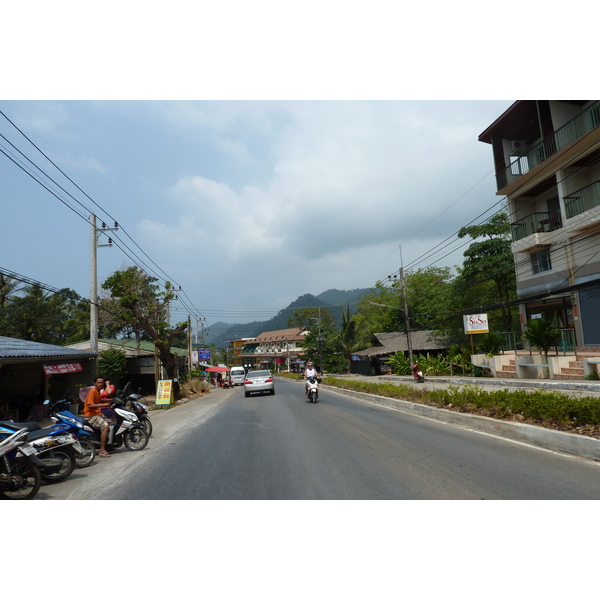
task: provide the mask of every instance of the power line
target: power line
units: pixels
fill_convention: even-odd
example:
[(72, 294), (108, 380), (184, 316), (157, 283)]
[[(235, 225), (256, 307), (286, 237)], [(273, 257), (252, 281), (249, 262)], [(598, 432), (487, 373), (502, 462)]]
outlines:
[[(51, 164), (73, 185), (101, 211), (117, 224), (118, 220), (103, 208), (80, 187), (25, 134), (1, 109), (0, 114)], [(166, 277), (164, 284), (168, 281), (172, 282), (187, 299), (188, 310), (195, 315), (202, 315), (200, 311), (194, 307), (192, 302), (180, 285), (153, 261), (125, 229), (121, 226), (123, 233), (148, 260), (153, 265)], [(146, 262), (142, 259), (115, 233), (112, 237), (116, 238), (120, 243), (114, 243), (134, 264), (143, 270), (158, 275)], [(56, 193), (43, 183), (7, 152), (0, 150), (6, 156), (33, 179), (74, 212), (81, 218), (87, 221), (87, 216), (82, 214)], [(56, 185), (82, 207), (92, 213), (93, 212), (56, 182), (2, 134), (2, 137), (32, 165), (49, 180)], [(102, 230), (98, 227), (97, 232)], [(159, 281), (163, 278), (159, 276)]]

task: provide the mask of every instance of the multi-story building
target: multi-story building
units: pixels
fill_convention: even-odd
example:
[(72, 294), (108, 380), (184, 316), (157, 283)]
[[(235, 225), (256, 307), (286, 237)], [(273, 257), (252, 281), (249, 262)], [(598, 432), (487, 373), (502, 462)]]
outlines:
[(584, 349), (600, 347), (600, 101), (582, 100), (522, 100), (514, 103), (478, 137), (480, 141), (491, 144), (495, 167), (498, 195), (506, 196), (512, 231), (512, 251), (514, 255), (518, 297), (524, 301), (520, 306), (523, 327), (531, 318), (543, 318), (561, 329), (564, 347)]
[(303, 364), (302, 357), (303, 353), (302, 344), (308, 328), (291, 328), (282, 330), (264, 332), (255, 338), (247, 341), (241, 354), (244, 366), (249, 367), (258, 366), (264, 368), (294, 370), (298, 365)]
[(227, 355), (227, 363), (231, 366), (243, 366), (243, 360), (242, 353), (243, 349), (247, 342), (251, 341), (254, 338), (235, 338), (237, 339), (227, 340), (227, 341), (230, 346)]

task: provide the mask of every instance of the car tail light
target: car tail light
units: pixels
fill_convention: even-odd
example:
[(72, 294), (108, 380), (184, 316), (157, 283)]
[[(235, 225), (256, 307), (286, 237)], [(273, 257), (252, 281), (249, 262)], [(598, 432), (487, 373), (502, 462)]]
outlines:
[(245, 386), (247, 384), (251, 384), (252, 382), (251, 380), (247, 379), (245, 379), (244, 382)]
[(271, 377), (267, 378), (264, 383), (273, 382), (273, 378)]

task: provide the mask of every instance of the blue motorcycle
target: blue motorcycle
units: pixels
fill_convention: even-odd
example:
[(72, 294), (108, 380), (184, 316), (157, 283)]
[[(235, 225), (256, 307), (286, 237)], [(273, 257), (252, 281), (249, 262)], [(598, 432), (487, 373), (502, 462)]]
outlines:
[(76, 465), (76, 456), (83, 454), (83, 449), (75, 435), (67, 430), (69, 428), (64, 424), (54, 425), (50, 427), (42, 428), (36, 423), (19, 423), (11, 421), (0, 421), (0, 440), (4, 440), (17, 431), (24, 429), (28, 431), (28, 446), (32, 449), (34, 454), (42, 463), (39, 467), (42, 479), (51, 482), (59, 482), (69, 477)]
[(77, 438), (83, 449), (83, 454), (76, 455), (76, 467), (80, 468), (84, 468), (91, 465), (95, 461), (96, 453), (95, 434), (93, 428), (80, 418), (69, 410), (69, 400), (63, 399), (50, 404), (47, 399), (43, 404), (49, 404), (46, 412), (56, 424), (65, 426), (67, 431), (74, 434)]

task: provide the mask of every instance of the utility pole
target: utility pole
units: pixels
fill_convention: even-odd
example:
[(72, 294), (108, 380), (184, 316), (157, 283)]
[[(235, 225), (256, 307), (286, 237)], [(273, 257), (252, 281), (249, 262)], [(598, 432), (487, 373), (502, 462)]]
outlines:
[(407, 340), (407, 344), (411, 369), (413, 365), (413, 357), (411, 340), (409, 328), (409, 316), (405, 284), (404, 277), (403, 262), (402, 257), (401, 246), (399, 246), (400, 250), (401, 265), (400, 272), (400, 280), (402, 288), (402, 293), (404, 310), (405, 322), (405, 328)]
[(192, 340), (191, 319), (191, 315), (188, 315), (188, 374), (192, 370), (193, 366), (192, 353)]
[[(90, 216), (91, 231), (90, 240), (91, 261), (90, 278), (90, 351), (98, 354), (98, 298), (97, 275), (97, 248), (102, 247), (112, 247), (112, 238), (108, 238), (108, 244), (99, 244), (99, 238), (100, 234), (107, 231), (118, 231), (118, 224), (116, 221), (113, 228), (107, 228), (105, 223), (102, 223), (102, 229), (98, 229), (96, 225), (96, 215), (92, 214)], [(94, 372), (96, 371), (97, 357), (94, 360)]]

